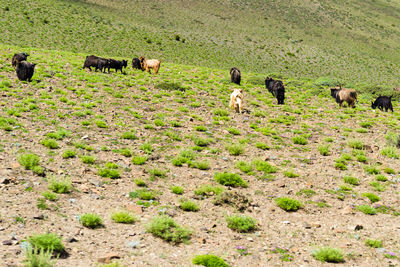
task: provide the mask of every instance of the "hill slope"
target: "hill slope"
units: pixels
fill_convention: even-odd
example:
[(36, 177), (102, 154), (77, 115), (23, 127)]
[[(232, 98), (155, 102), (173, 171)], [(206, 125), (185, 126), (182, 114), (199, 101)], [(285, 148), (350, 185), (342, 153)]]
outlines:
[(316, 1), (230, 1), (226, 0), (212, 1), (132, 1), (112, 0), (65, 1), (47, 0), (10, 1), (0, 0), (1, 8), (0, 38), (3, 43), (98, 54), (120, 56), (127, 58), (140, 55), (161, 58), (166, 61), (181, 64), (190, 64), (228, 69), (233, 66), (249, 71), (264, 73), (273, 72), (288, 76), (317, 78), (323, 76), (335, 77), (343, 83), (367, 83), (392, 87), (398, 85), (400, 31), (399, 2), (379, 0), (371, 1), (352, 0)]
[[(275, 105), (275, 100), (259, 82), (259, 74), (243, 72), (243, 88), (245, 92), (245, 104), (250, 114), (236, 114), (228, 109), (229, 94), (236, 85), (230, 84), (227, 70), (163, 63), (159, 75), (152, 75), (129, 68), (126, 75), (119, 73), (104, 74), (81, 69), (85, 55), (69, 52), (24, 48), (30, 55), (29, 60), (38, 64), (32, 83), (18, 82), (10, 62), (12, 55), (23, 48), (0, 45), (0, 203), (0, 212), (1, 262), (7, 265), (18, 265), (25, 259), (21, 249), (22, 241), (32, 235), (48, 232), (59, 235), (69, 255), (67, 259), (58, 259), (56, 266), (97, 266), (97, 260), (110, 252), (117, 253), (122, 266), (190, 266), (194, 255), (213, 253), (223, 258), (232, 266), (281, 266), (286, 259), (297, 265), (317, 266), (321, 264), (310, 254), (321, 245), (339, 248), (343, 251), (347, 266), (383, 266), (399, 264), (400, 245), (393, 231), (399, 228), (399, 165), (399, 104), (394, 102), (394, 114), (371, 110), (368, 96), (360, 95), (356, 109), (339, 108), (325, 87), (320, 87), (311, 79), (284, 79), (287, 91), (285, 105)], [(166, 214), (193, 232), (188, 244), (173, 245), (149, 233), (148, 224), (159, 214)], [(230, 229), (225, 218), (236, 213), (256, 219), (255, 229), (247, 234)], [(287, 197), (301, 201), (303, 206), (298, 212), (286, 212), (274, 202), (281, 197)], [(103, 219), (103, 227), (91, 229), (82, 226), (79, 220), (86, 213), (96, 213)], [(110, 216), (119, 209), (128, 211), (138, 219), (134, 224), (117, 224)], [(238, 175), (246, 182), (230, 183), (217, 179), (224, 172)], [(181, 207), (184, 199), (193, 201), (200, 209), (196, 212), (184, 211)], [(382, 241), (383, 249), (378, 250), (365, 245), (367, 239)], [(181, 196), (170, 189), (174, 186), (181, 186)], [(72, 188), (61, 194), (63, 186)], [(47, 191), (58, 191), (54, 196)]]

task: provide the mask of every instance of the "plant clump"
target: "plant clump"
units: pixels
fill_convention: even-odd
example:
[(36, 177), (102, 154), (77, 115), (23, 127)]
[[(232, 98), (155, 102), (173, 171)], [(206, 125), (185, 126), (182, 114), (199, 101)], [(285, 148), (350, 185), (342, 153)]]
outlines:
[(181, 226), (177, 223), (170, 217), (166, 215), (161, 215), (154, 218), (146, 228), (147, 231), (155, 236), (159, 237), (164, 240), (176, 244), (189, 241), (192, 233), (192, 231), (186, 228)]
[(294, 211), (296, 211), (303, 207), (303, 205), (300, 201), (293, 199), (285, 197), (283, 197), (275, 199), (276, 204), (282, 209), (289, 212)]

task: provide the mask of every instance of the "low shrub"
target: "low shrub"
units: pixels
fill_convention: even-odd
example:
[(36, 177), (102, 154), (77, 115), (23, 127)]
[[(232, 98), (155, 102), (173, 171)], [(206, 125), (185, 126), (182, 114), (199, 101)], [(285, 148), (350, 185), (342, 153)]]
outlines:
[(224, 260), (217, 256), (210, 254), (207, 254), (203, 255), (198, 255), (193, 258), (192, 263), (196, 265), (199, 265), (207, 267), (229, 267), (229, 266)]
[(47, 188), (54, 192), (60, 194), (64, 193), (68, 193), (71, 191), (72, 187), (72, 183), (70, 179), (68, 177), (58, 180), (54, 177), (50, 180), (50, 182)]
[(366, 245), (373, 248), (381, 248), (383, 246), (382, 241), (378, 240), (366, 239), (365, 242)]
[(377, 213), (375, 208), (372, 207), (368, 205), (360, 205), (356, 207), (356, 209), (364, 213), (365, 214), (371, 215), (375, 215)]
[(81, 215), (80, 219), (79, 219), (83, 226), (87, 227), (88, 228), (94, 229), (102, 226), (102, 221), (101, 217), (96, 214), (88, 213)]
[(165, 215), (161, 215), (154, 218), (146, 228), (146, 231), (168, 242), (171, 242), (177, 244), (183, 242), (189, 242), (192, 232), (192, 231), (179, 225), (170, 217)]
[(283, 197), (275, 199), (276, 204), (282, 209), (289, 212), (294, 211), (296, 211), (303, 207), (303, 205), (300, 201), (293, 199), (285, 197)]
[(216, 173), (215, 176), (215, 180), (219, 183), (226, 186), (239, 187), (247, 187), (248, 185), (248, 183), (241, 178), (240, 175), (232, 173)]
[(182, 187), (178, 186), (172, 186), (171, 189), (172, 193), (179, 195), (183, 194), (184, 193), (184, 189)]
[(322, 262), (340, 263), (345, 261), (344, 258), (344, 256), (341, 250), (333, 248), (327, 247), (323, 247), (325, 248), (321, 248), (312, 252), (312, 256), (316, 259)]
[(237, 232), (241, 232), (245, 233), (253, 231), (257, 228), (257, 224), (256, 220), (248, 216), (240, 215), (234, 215), (227, 217), (226, 220), (228, 228), (229, 228)]
[(47, 252), (52, 251), (50, 252), (61, 253), (64, 251), (64, 246), (60, 237), (57, 235), (53, 233), (47, 233), (45, 234), (34, 235), (27, 238), (27, 241), (31, 244), (33, 249), (37, 250), (41, 250)]
[(133, 224), (136, 220), (136, 218), (134, 216), (127, 212), (123, 211), (119, 211), (112, 214), (111, 218), (114, 222), (118, 223), (129, 224)]
[(65, 150), (62, 155), (62, 156), (64, 159), (73, 158), (76, 156), (77, 152), (74, 150)]
[(362, 196), (368, 198), (372, 204), (373, 203), (380, 201), (380, 197), (372, 193), (363, 193)]
[(180, 204), (180, 208), (185, 211), (197, 212), (199, 210), (199, 206), (194, 202), (189, 200), (182, 200)]
[(358, 178), (350, 176), (344, 176), (343, 179), (344, 182), (348, 184), (356, 186), (360, 184), (360, 182)]

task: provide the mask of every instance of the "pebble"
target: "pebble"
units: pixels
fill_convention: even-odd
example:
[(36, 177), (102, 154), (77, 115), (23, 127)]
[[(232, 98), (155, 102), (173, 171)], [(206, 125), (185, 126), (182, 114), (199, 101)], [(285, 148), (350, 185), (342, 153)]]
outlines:
[(11, 246), (13, 243), (13, 241), (11, 240), (6, 240), (1, 243), (4, 245)]
[(138, 241), (129, 241), (131, 242), (127, 242), (126, 245), (127, 247), (136, 248), (140, 245), (140, 242)]
[(363, 229), (365, 228), (361, 225), (356, 225), (354, 228), (355, 231), (358, 231)]
[(303, 224), (303, 225), (305, 229), (311, 229), (311, 225), (306, 222)]
[(286, 225), (289, 225), (290, 223), (290, 221), (283, 221), (282, 223)]
[(33, 218), (33, 219), (42, 220), (44, 219), (44, 215), (42, 214), (38, 215), (34, 215)]
[(78, 242), (78, 240), (73, 237), (71, 237), (67, 239), (68, 244), (69, 243)]
[(222, 157), (222, 160), (227, 161), (230, 159), (227, 157)]
[(72, 198), (70, 198), (69, 201), (71, 203), (75, 203), (76, 201), (76, 199)]

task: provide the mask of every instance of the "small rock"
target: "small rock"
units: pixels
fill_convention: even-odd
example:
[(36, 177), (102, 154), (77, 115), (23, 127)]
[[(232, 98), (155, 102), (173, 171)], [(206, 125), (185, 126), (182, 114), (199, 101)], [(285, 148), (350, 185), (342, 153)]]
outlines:
[(77, 238), (71, 237), (67, 239), (68, 244), (69, 243), (78, 242), (78, 240), (76, 239)]
[(112, 259), (120, 259), (120, 256), (116, 253), (110, 252), (112, 253), (108, 253), (103, 257), (98, 258), (98, 260), (97, 261), (101, 263), (110, 263)]
[(81, 137), (82, 140), (87, 139), (90, 137), (87, 135), (83, 135), (85, 136)]
[(13, 241), (11, 240), (6, 240), (1, 243), (4, 245), (11, 246), (13, 243)]
[(358, 231), (363, 229), (364, 227), (361, 225), (356, 225), (354, 228), (355, 231)]
[(71, 203), (75, 203), (76, 201), (76, 199), (72, 198), (70, 198), (69, 201)]
[(140, 245), (140, 242), (138, 241), (129, 241), (131, 242), (127, 242), (126, 245), (127, 247), (136, 248)]
[(320, 228), (321, 226), (321, 224), (317, 222), (313, 223), (310, 225), (315, 228)]
[(303, 224), (303, 225), (305, 229), (310, 229), (313, 227), (311, 225), (306, 222)]
[(38, 215), (34, 215), (33, 218), (33, 219), (42, 220), (44, 219), (44, 215), (42, 214)]
[(4, 177), (0, 177), (0, 184), (9, 184), (11, 180), (8, 178)]
[(250, 242), (253, 242), (253, 238), (249, 237), (246, 239)]
[(227, 161), (230, 159), (227, 157), (222, 157), (222, 160)]
[(291, 224), (290, 223), (290, 221), (283, 221), (282, 224), (287, 225)]

